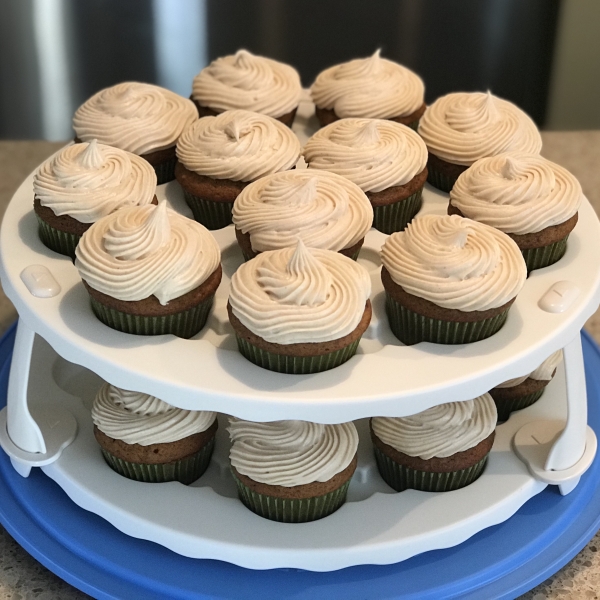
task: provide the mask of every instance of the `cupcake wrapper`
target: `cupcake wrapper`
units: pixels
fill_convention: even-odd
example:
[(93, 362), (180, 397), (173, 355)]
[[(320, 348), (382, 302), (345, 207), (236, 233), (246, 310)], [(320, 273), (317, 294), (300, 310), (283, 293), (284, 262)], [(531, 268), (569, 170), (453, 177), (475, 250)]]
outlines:
[(345, 482), (340, 488), (321, 496), (303, 499), (285, 499), (257, 493), (248, 488), (234, 475), (238, 490), (239, 497), (244, 505), (259, 516), (275, 521), (290, 523), (300, 523), (318, 520), (332, 514), (345, 502), (350, 481)]
[(362, 248), (362, 247), (357, 250), (351, 255), (350, 256), (351, 259), (355, 261), (358, 259), (360, 252), (360, 251)]
[(386, 311), (391, 329), (395, 336), (406, 345), (412, 345), (424, 341), (443, 344), (459, 344), (470, 343), (485, 339), (491, 336), (501, 329), (505, 322), (508, 314), (508, 307), (504, 312), (484, 320), (475, 322), (459, 322), (445, 321), (424, 316), (417, 313), (396, 302), (390, 295), (386, 293)]
[(498, 414), (498, 422), (504, 422), (508, 420), (512, 412), (523, 409), (533, 404), (538, 400), (539, 400), (543, 393), (545, 388), (532, 393), (509, 400), (497, 400), (494, 398)]
[(412, 195), (404, 199), (394, 203), (383, 206), (374, 207), (374, 217), (373, 226), (382, 233), (389, 234), (396, 232), (403, 231), (406, 226), (419, 211), (422, 204), (422, 188)]
[(385, 454), (378, 447), (373, 446), (378, 469), (381, 476), (388, 485), (398, 492), (409, 489), (432, 492), (442, 492), (455, 490), (466, 486), (475, 481), (482, 473), (488, 458), (487, 455), (477, 463), (465, 469), (451, 472), (430, 472), (417, 470), (397, 463)]
[(53, 251), (69, 257), (74, 261), (75, 259), (75, 251), (81, 236), (74, 234), (61, 231), (51, 226), (36, 215), (39, 226), (38, 230), (39, 236), (44, 245)]
[(202, 224), (210, 230), (214, 230), (223, 228), (232, 223), (232, 214), (233, 202), (217, 202), (203, 199), (184, 190), (184, 195), (186, 202), (192, 211), (195, 220)]
[(214, 436), (205, 446), (196, 453), (180, 460), (162, 464), (145, 464), (126, 461), (116, 457), (102, 448), (102, 453), (105, 460), (112, 469), (123, 476), (137, 481), (155, 483), (177, 481), (187, 485), (197, 480), (207, 469), (213, 452), (215, 440)]
[(431, 185), (440, 190), (444, 192), (450, 192), (453, 186), (456, 181), (456, 179), (434, 169), (428, 163), (428, 175), (427, 180)]
[(566, 251), (568, 235), (566, 237), (554, 243), (538, 248), (534, 248), (521, 250), (527, 266), (528, 273), (533, 270), (538, 269), (554, 264), (563, 257)]
[(335, 368), (350, 359), (356, 352), (360, 339), (341, 349), (327, 354), (316, 356), (302, 356), (280, 355), (272, 353), (257, 347), (240, 336), (236, 336), (239, 350), (244, 357), (260, 367), (273, 371), (289, 374), (311, 374)]
[(407, 126), (417, 132), (420, 121), (420, 119), (418, 119), (408, 124)]
[(103, 305), (94, 298), (90, 297), (93, 312), (101, 322), (114, 329), (122, 332), (140, 335), (154, 335), (171, 334), (183, 338), (190, 338), (200, 331), (204, 326), (211, 308), (214, 296), (211, 296), (201, 303), (185, 311), (171, 315), (159, 316), (144, 316), (125, 313)]
[(153, 165), (153, 167), (157, 176), (157, 185), (165, 184), (175, 179), (175, 167), (177, 160), (175, 156), (173, 158), (165, 162), (161, 163), (157, 165)]

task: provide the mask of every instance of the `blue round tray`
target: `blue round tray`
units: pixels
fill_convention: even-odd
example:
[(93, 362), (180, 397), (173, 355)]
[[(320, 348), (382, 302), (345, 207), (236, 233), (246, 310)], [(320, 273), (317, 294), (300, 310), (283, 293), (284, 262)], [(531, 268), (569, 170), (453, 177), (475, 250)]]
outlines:
[[(563, 498), (553, 485), (530, 500), (511, 518), (503, 524), (488, 528), (457, 547), (425, 553), (398, 564), (383, 566), (359, 566), (328, 573), (317, 573), (293, 569), (253, 571), (215, 560), (195, 560), (180, 556), (154, 543), (128, 537), (99, 517), (78, 507), (66, 495), (59, 486), (35, 468), (27, 479), (20, 477), (13, 469), (6, 455), (0, 451), (0, 520), (9, 533), (33, 556), (50, 570), (74, 586), (96, 598), (142, 599), (241, 598), (266, 600), (288, 598), (333, 599), (398, 598), (419, 600), (449, 598), (473, 599), (514, 598), (546, 579), (572, 558), (591, 538), (600, 527), (600, 459), (596, 459), (575, 490)], [(600, 350), (584, 331), (582, 335), (589, 403), (589, 424), (600, 435)], [(9, 371), (15, 332), (14, 325), (0, 340), (0, 407), (5, 405)]]

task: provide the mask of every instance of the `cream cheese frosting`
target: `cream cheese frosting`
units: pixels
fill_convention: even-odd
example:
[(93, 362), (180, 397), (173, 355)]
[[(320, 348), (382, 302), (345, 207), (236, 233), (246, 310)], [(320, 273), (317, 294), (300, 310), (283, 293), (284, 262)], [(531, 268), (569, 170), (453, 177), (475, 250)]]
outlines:
[(311, 87), (311, 95), (314, 102), (318, 107), (333, 110), (339, 118), (351, 117), (388, 118), (407, 116), (418, 110), (424, 104), (424, 85), (419, 76), (405, 67), (380, 56), (378, 49), (371, 57), (353, 60), (328, 68), (320, 73)]
[(533, 121), (525, 113), (512, 103), (487, 93), (474, 92), (472, 93), (452, 93), (439, 98), (429, 106), (421, 118), (418, 131), (432, 154), (450, 163), (469, 166), (481, 158), (511, 151), (519, 151), (538, 154), (542, 146), (541, 136)]
[(230, 454), (231, 465), (240, 473), (259, 483), (289, 487), (317, 482), (326, 482), (349, 466), (356, 454), (358, 443), (358, 434), (353, 422), (333, 425), (326, 425), (296, 420), (277, 421), (268, 423), (258, 423), (231, 418), (228, 429), (232, 443)]
[(480, 159), (459, 176), (450, 194), (450, 202), (466, 216), (501, 230), (507, 233), (520, 234), (534, 233), (566, 221), (578, 211), (583, 195), (581, 187), (576, 178), (565, 169), (538, 155), (518, 152), (512, 152)]
[(205, 117), (197, 121), (182, 134), (177, 144), (177, 158), (189, 170), (211, 178), (238, 181), (253, 181), (267, 174), (293, 168), (301, 154), (301, 146), (299, 140), (289, 127), (268, 116), (244, 110), (231, 110), (214, 117)]
[(418, 134), (409, 128), (389, 120), (348, 118), (336, 121), (316, 132), (305, 145), (303, 154), (309, 167), (333, 172), (343, 176), (357, 184), (365, 192), (378, 192), (393, 186), (404, 185), (425, 169), (428, 155), (426, 146)]
[(436, 406), (414, 415), (406, 417), (374, 417), (371, 422), (373, 432), (381, 441), (399, 451), (410, 456), (428, 460), (434, 457), (444, 458), (472, 448), (491, 435), (495, 429), (497, 421), (497, 410), (491, 395), (488, 393), (471, 400), (447, 403)]
[(200, 72), (193, 80), (192, 96), (200, 105), (208, 107), (218, 112), (235, 109), (244, 109), (268, 115), (275, 118), (290, 112), (298, 106), (302, 89), (299, 75), (293, 67), (271, 59), (254, 55), (241, 48), (233, 55), (218, 58)]
[(481, 311), (499, 307), (515, 297), (524, 285), (527, 275), (526, 265), (519, 249), (515, 242), (505, 234), (489, 226), (455, 215), (450, 216), (424, 215), (413, 220), (403, 232), (395, 233), (388, 237), (381, 251), (382, 262), (394, 282), (411, 294), (430, 301), (441, 307), (466, 311)]
[(356, 184), (339, 175), (315, 169), (302, 169), (268, 175), (246, 186), (235, 200), (231, 219), (238, 230), (249, 234), (253, 250), (259, 252), (292, 246), (300, 239), (308, 246), (338, 251), (352, 246), (362, 239), (370, 228), (373, 220), (373, 209), (366, 195)]
[(145, 83), (131, 82), (124, 82), (99, 91), (77, 109), (73, 119), (73, 126), (78, 138), (83, 141), (90, 141), (95, 138), (102, 143), (140, 155), (174, 146), (182, 131), (198, 119), (198, 112), (192, 101), (161, 87)]
[(176, 408), (153, 396), (139, 392), (125, 390), (105, 383), (97, 393), (92, 408), (92, 421), (101, 431), (111, 438), (121, 440), (126, 443), (147, 446), (153, 444), (175, 442), (191, 435), (205, 431), (213, 424), (216, 418), (216, 412), (200, 411), (193, 411)]
[(163, 200), (158, 206), (151, 206), (124, 208), (98, 221), (84, 233), (77, 247), (75, 265), (81, 277), (93, 288), (114, 298), (126, 301), (137, 301), (154, 295), (162, 305), (198, 287), (216, 270), (220, 263), (220, 252), (218, 244), (208, 230), (200, 224), (177, 213), (167, 207), (167, 203)]
[(39, 199), (42, 206), (49, 207), (57, 216), (68, 215), (83, 223), (92, 223), (122, 207), (134, 205), (145, 205), (151, 203), (154, 197), (157, 181), (155, 171), (147, 161), (131, 153), (98, 143), (94, 139), (89, 143), (73, 144), (62, 149), (41, 165), (34, 175), (33, 187), (35, 196)]
[(371, 289), (371, 281), (366, 269), (354, 261), (336, 252), (305, 247), (300, 240), (297, 246), (263, 253), (239, 267), (232, 277), (229, 300), (233, 313), (248, 329), (268, 342), (287, 344), (307, 342), (324, 342), (338, 339), (354, 331), (361, 320)]
[(556, 369), (562, 360), (563, 357), (562, 350), (558, 350), (558, 351), (549, 356), (543, 363), (532, 372), (524, 376), (508, 380), (496, 386), (498, 388), (509, 388), (514, 387), (522, 383), (529, 378), (541, 381), (549, 381), (551, 380)]

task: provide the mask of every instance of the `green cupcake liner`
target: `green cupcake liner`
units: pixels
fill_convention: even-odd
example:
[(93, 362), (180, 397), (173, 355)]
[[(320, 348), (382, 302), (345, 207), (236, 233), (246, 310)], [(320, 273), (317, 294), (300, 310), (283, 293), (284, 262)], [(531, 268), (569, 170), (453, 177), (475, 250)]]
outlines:
[(403, 231), (407, 225), (419, 211), (422, 205), (422, 188), (410, 196), (397, 202), (383, 206), (374, 207), (374, 217), (373, 226), (382, 233), (389, 234), (396, 232)]
[(114, 329), (122, 332), (140, 335), (154, 335), (171, 334), (183, 338), (190, 338), (200, 331), (205, 324), (212, 305), (214, 296), (209, 297), (201, 303), (185, 311), (171, 315), (159, 316), (142, 316), (125, 313), (103, 305), (90, 295), (92, 309), (94, 313), (101, 322)]
[(243, 504), (257, 515), (275, 521), (290, 523), (300, 523), (318, 520), (332, 514), (345, 503), (350, 480), (346, 481), (340, 488), (321, 496), (303, 499), (286, 499), (257, 493), (250, 489), (233, 474), (238, 490), (238, 495)]
[(563, 257), (566, 251), (568, 235), (566, 237), (554, 243), (538, 248), (534, 248), (522, 250), (522, 253), (526, 263), (528, 273), (533, 270), (542, 268), (554, 264)]
[(418, 470), (397, 463), (381, 451), (378, 447), (373, 445), (377, 465), (381, 476), (390, 487), (399, 492), (409, 489), (432, 492), (442, 492), (456, 490), (471, 484), (481, 475), (488, 459), (488, 454), (477, 463), (465, 469), (451, 472), (430, 472)]
[(161, 163), (157, 165), (153, 165), (155, 172), (157, 176), (157, 185), (165, 184), (175, 179), (175, 166), (177, 161), (177, 157), (173, 157), (173, 158), (165, 162)]
[(186, 202), (192, 211), (195, 220), (201, 223), (210, 230), (214, 230), (223, 228), (232, 223), (232, 214), (233, 202), (219, 202), (207, 200), (194, 195), (184, 190), (184, 195)]
[(38, 231), (39, 236), (44, 245), (53, 251), (69, 257), (74, 261), (75, 259), (75, 250), (80, 240), (81, 236), (74, 234), (61, 231), (51, 226), (43, 220), (36, 214), (39, 226)]
[(351, 254), (349, 258), (350, 258), (355, 261), (357, 260), (360, 253), (360, 250), (362, 249), (362, 245), (361, 248), (360, 248), (356, 250), (353, 254)]
[(328, 370), (337, 367), (351, 358), (356, 352), (360, 338), (340, 350), (317, 356), (302, 356), (280, 355), (272, 353), (257, 347), (240, 336), (236, 335), (239, 350), (244, 357), (260, 367), (273, 371), (289, 374), (310, 374)]
[(525, 395), (508, 400), (503, 399), (501, 400), (495, 399), (492, 392), (491, 394), (497, 409), (498, 417), (498, 422), (504, 422), (508, 420), (512, 412), (523, 409), (533, 404), (541, 398), (545, 388), (542, 389), (530, 394)]
[(420, 119), (418, 119), (414, 121), (406, 125), (410, 128), (417, 132), (420, 121)]
[(119, 474), (130, 479), (143, 482), (158, 483), (172, 481), (178, 481), (187, 485), (197, 480), (206, 470), (210, 462), (215, 443), (214, 436), (205, 446), (196, 453), (180, 460), (162, 464), (145, 464), (126, 461), (116, 457), (102, 448), (103, 456), (108, 465)]
[(428, 162), (428, 174), (427, 181), (434, 187), (444, 192), (450, 192), (452, 188), (456, 181), (457, 178), (451, 177), (432, 168)]

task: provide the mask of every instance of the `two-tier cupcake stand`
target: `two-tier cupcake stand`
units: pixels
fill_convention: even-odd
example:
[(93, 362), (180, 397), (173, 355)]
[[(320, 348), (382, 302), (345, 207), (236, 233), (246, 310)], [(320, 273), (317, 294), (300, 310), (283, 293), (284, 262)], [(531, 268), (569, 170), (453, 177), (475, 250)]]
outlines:
[[(93, 316), (85, 290), (71, 261), (46, 249), (39, 240), (32, 205), (32, 183), (29, 177), (15, 194), (4, 218), (0, 238), (2, 286), (20, 314), (19, 327), (0, 344), (1, 381), (8, 380), (7, 407), (0, 412), (0, 443), (7, 455), (0, 458), (0, 521), (35, 556), (69, 582), (99, 598), (238, 597), (244, 585), (246, 597), (428, 597), (508, 597), (527, 589), (559, 568), (594, 534), (599, 522), (596, 452), (596, 437), (588, 422), (583, 353), (589, 366), (600, 364), (595, 345), (584, 338), (584, 354), (579, 330), (600, 304), (600, 224), (588, 202), (584, 200), (564, 258), (555, 265), (531, 273), (502, 330), (491, 338), (465, 346), (401, 345), (387, 328), (378, 252), (386, 236), (372, 229), (358, 259), (372, 273), (374, 317), (355, 357), (335, 370), (313, 375), (291, 376), (264, 371), (239, 355), (226, 315), (227, 283), (242, 259), (231, 227), (213, 232), (222, 249), (224, 277), (206, 328), (195, 339), (133, 336), (108, 329)], [(331, 424), (356, 419), (361, 437), (359, 464), (344, 507), (321, 521), (297, 525), (270, 522), (251, 513), (238, 500), (229, 470), (226, 418), (221, 417), (214, 459), (205, 475), (193, 485), (136, 483), (117, 475), (105, 464), (91, 431), (90, 404), (103, 379), (124, 388), (148, 392), (182, 408), (212, 410), (252, 420), (302, 419)], [(472, 486), (448, 493), (394, 492), (379, 478), (368, 438), (367, 416), (405, 416), (441, 403), (472, 398), (506, 380), (533, 371), (551, 352), (564, 348), (564, 362), (538, 404), (514, 414), (499, 429), (485, 473)], [(176, 181), (159, 187), (157, 195), (189, 215)], [(427, 187), (422, 212), (446, 212), (447, 196)], [(302, 105), (295, 128), (303, 142), (310, 127), (310, 105)], [(597, 402), (598, 383), (588, 368), (588, 396)], [(600, 412), (590, 407), (589, 423), (600, 428)], [(15, 338), (9, 376), (12, 334)]]

